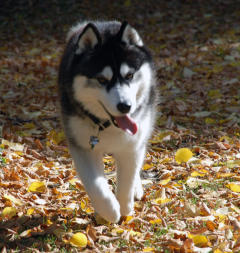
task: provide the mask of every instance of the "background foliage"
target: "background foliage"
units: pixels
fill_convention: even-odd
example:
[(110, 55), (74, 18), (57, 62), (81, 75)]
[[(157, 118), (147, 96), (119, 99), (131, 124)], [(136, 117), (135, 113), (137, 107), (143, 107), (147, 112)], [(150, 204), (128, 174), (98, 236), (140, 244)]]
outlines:
[[(203, 1), (178, 0), (164, 1), (157, 0), (143, 1), (132, 0), (116, 1), (73, 1), (40, 1), (23, 0), (19, 1), (0, 1), (0, 135), (1, 139), (0, 154), (0, 246), (3, 252), (77, 252), (81, 250), (88, 252), (215, 252), (240, 252), (240, 204), (239, 200), (240, 188), (240, 125), (240, 77), (240, 1), (233, 0)], [(122, 218), (120, 224), (109, 224), (94, 216), (93, 209), (80, 181), (76, 177), (61, 128), (57, 108), (57, 74), (59, 62), (64, 46), (66, 33), (74, 22), (88, 19), (109, 19), (126, 20), (139, 31), (154, 55), (161, 98), (156, 129), (151, 141), (142, 174), (145, 191), (144, 199), (135, 203), (135, 215)], [(104, 158), (106, 175), (113, 190), (115, 187), (115, 166), (112, 157), (108, 156)]]

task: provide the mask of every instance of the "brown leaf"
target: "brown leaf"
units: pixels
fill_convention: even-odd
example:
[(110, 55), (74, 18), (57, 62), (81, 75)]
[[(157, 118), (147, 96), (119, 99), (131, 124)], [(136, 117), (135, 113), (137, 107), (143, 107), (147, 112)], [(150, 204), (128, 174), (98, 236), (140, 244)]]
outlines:
[(208, 229), (208, 230), (213, 231), (218, 227), (217, 224), (212, 221), (208, 220), (207, 222), (206, 220), (206, 225)]
[(86, 229), (86, 232), (88, 236), (88, 239), (91, 240), (92, 244), (94, 244), (95, 240), (96, 242), (98, 238), (97, 236), (97, 232), (94, 228), (94, 227), (89, 224)]

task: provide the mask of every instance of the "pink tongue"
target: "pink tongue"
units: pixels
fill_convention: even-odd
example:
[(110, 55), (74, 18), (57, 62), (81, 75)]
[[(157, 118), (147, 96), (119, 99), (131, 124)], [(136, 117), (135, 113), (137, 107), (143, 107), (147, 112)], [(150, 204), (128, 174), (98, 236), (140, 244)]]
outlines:
[(126, 131), (131, 134), (133, 135), (136, 134), (136, 133), (138, 129), (137, 125), (131, 118), (126, 115), (127, 116), (115, 117), (115, 119), (119, 127), (120, 128), (125, 131)]

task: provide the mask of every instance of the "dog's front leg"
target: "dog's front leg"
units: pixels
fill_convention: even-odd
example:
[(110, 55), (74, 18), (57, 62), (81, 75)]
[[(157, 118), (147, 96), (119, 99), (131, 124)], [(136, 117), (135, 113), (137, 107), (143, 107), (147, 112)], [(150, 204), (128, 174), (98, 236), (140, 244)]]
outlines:
[(131, 214), (133, 210), (134, 202), (134, 196), (139, 199), (142, 197), (143, 193), (140, 176), (140, 170), (142, 166), (144, 160), (145, 154), (145, 148), (141, 148), (143, 149), (137, 151), (131, 152), (125, 152), (119, 153), (115, 155), (118, 167), (117, 176), (117, 198), (120, 204), (121, 215), (125, 216)]
[(93, 206), (96, 212), (105, 219), (111, 222), (117, 222), (120, 218), (120, 208), (119, 203), (114, 195), (110, 189), (106, 179), (104, 176), (104, 169), (102, 159), (102, 154), (92, 150), (88, 151), (74, 146), (70, 146), (70, 150), (74, 161), (77, 172), (91, 200)]

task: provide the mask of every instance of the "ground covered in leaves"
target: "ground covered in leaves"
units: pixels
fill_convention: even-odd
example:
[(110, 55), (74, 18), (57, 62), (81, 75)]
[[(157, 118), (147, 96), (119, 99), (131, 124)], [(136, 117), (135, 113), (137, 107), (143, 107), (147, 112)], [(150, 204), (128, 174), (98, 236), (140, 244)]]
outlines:
[[(116, 1), (74, 1), (22, 1), (3, 2), (0, 12), (0, 95), (0, 247), (3, 252), (141, 252), (240, 252), (240, 75), (240, 1), (176, 1), (138, 1), (134, 0)], [(60, 124), (57, 108), (57, 69), (64, 45), (65, 35), (70, 26), (79, 19), (97, 19), (95, 18), (127, 20), (139, 30), (146, 43), (151, 49), (155, 59), (161, 96), (156, 130), (151, 140), (142, 173), (145, 194), (142, 200), (135, 202), (135, 215), (123, 218), (118, 224), (109, 224), (96, 217), (82, 185), (76, 176)], [(109, 179), (109, 183), (114, 189), (115, 183), (115, 165), (111, 157), (104, 157), (106, 175)]]

